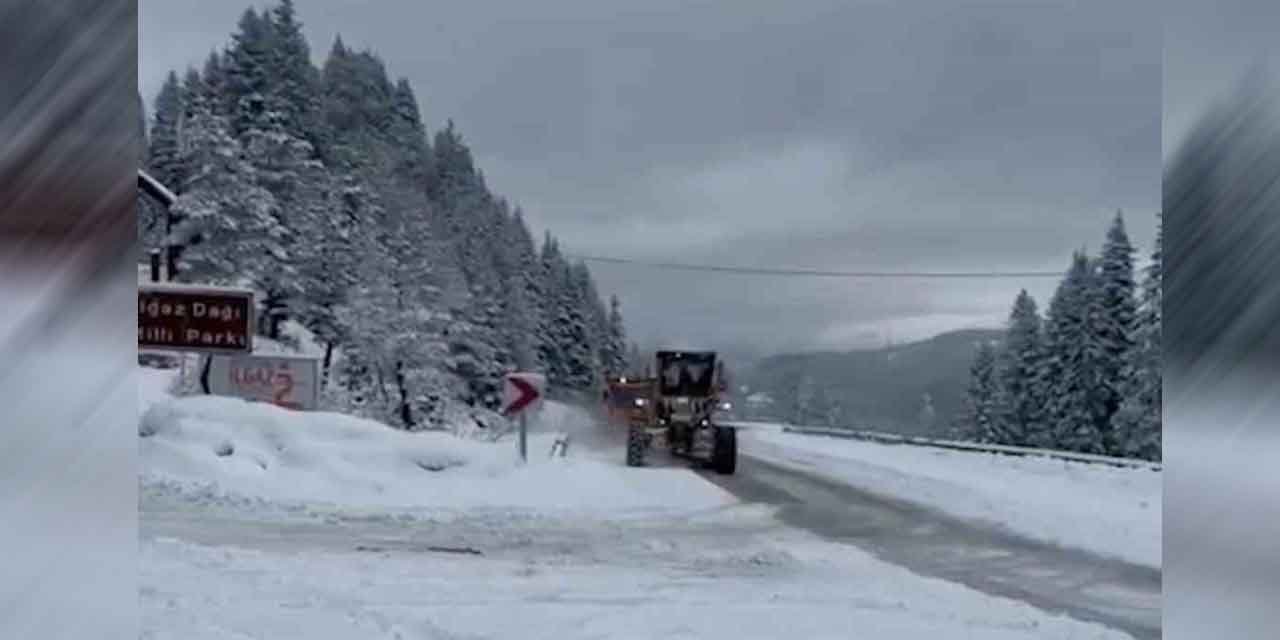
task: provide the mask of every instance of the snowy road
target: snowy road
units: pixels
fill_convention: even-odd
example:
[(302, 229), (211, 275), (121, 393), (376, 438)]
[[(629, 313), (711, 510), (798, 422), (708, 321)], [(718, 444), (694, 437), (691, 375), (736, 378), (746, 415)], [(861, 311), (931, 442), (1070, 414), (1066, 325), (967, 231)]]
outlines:
[(862, 490), (818, 474), (773, 464), (763, 459), (743, 455), (737, 476), (725, 477), (707, 474), (707, 479), (749, 503), (777, 505), (779, 520), (819, 535), (828, 540), (852, 545), (888, 562), (922, 574), (963, 584), (985, 593), (1024, 601), (1040, 608), (1120, 629), (1138, 638), (1159, 638), (1161, 634), (1161, 572), (1157, 569), (1106, 559), (1081, 551), (1064, 549)]

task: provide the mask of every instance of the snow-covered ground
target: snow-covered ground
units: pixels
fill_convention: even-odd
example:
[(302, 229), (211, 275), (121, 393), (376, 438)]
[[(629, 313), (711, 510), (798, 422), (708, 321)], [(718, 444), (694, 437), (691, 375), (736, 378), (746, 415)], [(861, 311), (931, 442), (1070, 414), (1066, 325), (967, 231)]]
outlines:
[(867, 442), (781, 432), (781, 427), (755, 425), (743, 431), (742, 452), (783, 465), (818, 472), (860, 488), (914, 502), (959, 516), (1007, 527), (1011, 531), (1064, 546), (1079, 548), (1149, 566), (1162, 566), (1162, 473), (1149, 470), (1131, 469), (1050, 460)]
[(442, 434), (406, 434), (372, 422), (332, 414), (300, 413), (223, 398), (171, 398), (164, 393), (174, 372), (141, 369), (139, 392), (140, 594), (143, 638), (195, 640), (220, 638), (302, 639), (565, 638), (1123, 638), (1122, 634), (909, 572), (845, 545), (829, 543), (782, 525), (767, 508), (739, 503), (682, 467), (627, 469), (618, 451), (598, 452), (579, 447), (563, 460), (546, 457), (550, 433), (583, 429), (592, 420), (579, 410), (550, 402), (534, 423), (529, 465), (519, 465), (513, 441), (479, 442)]
[(655, 532), (653, 553), (614, 560), (573, 553), (526, 555), (497, 552), (494, 557), (402, 550), (359, 552), (352, 548), (290, 552), (197, 545), (165, 537), (141, 544), (140, 602), (146, 639), (188, 640), (243, 638), (324, 640), (329, 639), (588, 638), (809, 639), (883, 638), (892, 639), (980, 638), (986, 640), (1042, 638), (1124, 638), (1122, 634), (1045, 614), (1023, 604), (993, 599), (949, 583), (923, 579), (849, 549), (801, 539), (767, 540), (725, 548), (706, 540), (695, 546), (668, 532)]
[(540, 510), (639, 511), (672, 506), (693, 509), (713, 508), (730, 502), (728, 494), (680, 469), (647, 469), (637, 473), (618, 473), (617, 465), (588, 457), (553, 458), (549, 455), (556, 433), (543, 425), (568, 410), (549, 402), (543, 420), (535, 419), (528, 442), (529, 462), (521, 466), (514, 437), (498, 443), (465, 440), (446, 433), (408, 433), (366, 420), (333, 413), (303, 413), (232, 398), (210, 397), (167, 399), (161, 394), (171, 373), (145, 369), (147, 391), (140, 401), (146, 407), (139, 421), (139, 451), (144, 483), (155, 490), (180, 491), (207, 501), (232, 496), (251, 496), (278, 502), (431, 510), (515, 507)]

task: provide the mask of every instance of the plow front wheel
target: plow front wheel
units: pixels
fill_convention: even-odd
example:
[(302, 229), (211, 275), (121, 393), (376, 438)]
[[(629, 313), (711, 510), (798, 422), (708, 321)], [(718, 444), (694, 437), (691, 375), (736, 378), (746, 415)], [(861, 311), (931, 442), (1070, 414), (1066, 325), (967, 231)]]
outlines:
[(630, 467), (636, 467), (643, 466), (646, 451), (648, 447), (648, 441), (647, 434), (641, 429), (633, 428), (628, 429), (628, 436), (626, 454), (626, 464)]

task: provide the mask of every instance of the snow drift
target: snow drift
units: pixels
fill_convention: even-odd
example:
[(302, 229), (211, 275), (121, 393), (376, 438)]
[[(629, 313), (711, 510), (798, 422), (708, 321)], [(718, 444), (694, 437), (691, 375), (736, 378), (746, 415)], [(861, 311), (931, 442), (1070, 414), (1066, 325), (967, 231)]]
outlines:
[[(197, 396), (178, 398), (154, 396), (163, 386), (161, 375), (149, 371), (140, 391), (141, 415), (138, 423), (140, 467), (144, 485), (211, 495), (254, 497), (275, 501), (428, 509), (494, 508), (571, 510), (646, 511), (661, 508), (710, 509), (733, 501), (729, 496), (683, 469), (657, 469), (618, 474), (618, 463), (586, 456), (547, 457), (555, 434), (535, 431), (529, 437), (529, 463), (521, 465), (514, 439), (491, 442), (464, 439), (448, 433), (400, 431), (372, 421), (334, 413), (298, 412), (232, 398)], [(549, 402), (544, 416), (531, 421), (534, 427), (586, 424), (590, 419), (574, 408)]]

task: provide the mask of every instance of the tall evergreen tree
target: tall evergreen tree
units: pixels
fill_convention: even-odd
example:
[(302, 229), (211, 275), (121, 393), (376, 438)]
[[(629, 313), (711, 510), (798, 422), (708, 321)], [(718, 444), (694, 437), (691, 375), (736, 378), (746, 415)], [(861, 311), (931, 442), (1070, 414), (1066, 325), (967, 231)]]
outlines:
[(262, 15), (255, 9), (249, 8), (242, 15), (238, 23), (238, 30), (232, 37), (232, 43), (226, 52), (225, 63), (227, 86), (227, 103), (232, 133), (238, 137), (251, 128), (264, 125), (264, 121), (272, 111), (277, 111), (279, 105), (273, 103), (273, 71), (276, 60), (274, 25), (269, 15)]
[(223, 116), (228, 116), (233, 112), (229, 103), (229, 77), (224, 55), (214, 50), (207, 58), (201, 71), (202, 88), (204, 96), (213, 112)]
[(566, 279), (562, 276), (565, 266), (557, 241), (547, 231), (543, 241), (540, 254), (540, 276), (543, 295), (542, 314), (538, 331), (540, 358), (545, 365), (549, 383), (559, 387), (565, 386), (568, 378), (567, 355), (563, 347), (567, 340), (563, 328), (567, 323), (567, 319), (562, 318), (566, 312), (563, 303)]
[(432, 188), (431, 182), (434, 178), (434, 160), (416, 96), (407, 79), (401, 78), (397, 82), (391, 98), (392, 104), (391, 137), (399, 142), (405, 152), (403, 161), (398, 170), (404, 177), (428, 191)]
[(151, 176), (175, 192), (179, 192), (184, 183), (183, 168), (179, 138), (179, 131), (183, 114), (183, 104), (182, 85), (176, 72), (170, 71), (154, 103), (151, 127), (147, 169)]
[[(177, 73), (171, 70), (155, 99), (144, 166), (152, 177), (176, 193), (180, 193), (185, 181), (180, 135), (184, 112), (183, 88)], [(159, 248), (165, 245), (175, 223), (172, 213), (157, 205), (140, 200), (138, 226), (142, 249)]]
[(538, 276), (538, 262), (531, 236), (524, 222), (522, 214), (518, 208), (507, 221), (502, 247), (505, 267), (502, 331), (507, 351), (511, 354), (512, 366), (524, 371), (541, 371), (543, 367), (539, 352), (539, 326), (541, 314), (541, 282)]
[(1100, 413), (1097, 420), (1098, 428), (1102, 433), (1104, 450), (1116, 453), (1121, 446), (1113, 432), (1112, 421), (1122, 402), (1126, 363), (1132, 358), (1137, 307), (1133, 260), (1134, 250), (1126, 232), (1122, 213), (1117, 212), (1106, 238), (1099, 263), (1097, 292), (1099, 309), (1097, 336), (1101, 349), (1099, 366), (1101, 382), (1097, 390)]
[[(237, 140), (231, 136), (226, 119), (217, 114), (201, 91), (188, 91), (192, 101), (183, 131), (181, 159), (186, 176), (178, 201), (172, 209), (183, 223), (174, 229), (171, 240), (174, 244), (189, 247), (183, 254), (184, 267), (177, 272), (185, 281), (236, 284), (255, 282), (273, 268), (267, 258), (278, 249), (274, 241), (282, 234), (273, 212), (276, 205), (272, 194), (258, 186), (256, 173)], [(189, 81), (197, 82), (199, 77), (188, 75)]]
[(512, 358), (506, 351), (499, 329), (503, 314), (503, 284), (498, 270), (501, 260), (498, 249), (503, 241), (504, 218), (501, 203), (492, 197), (475, 167), (470, 150), (450, 122), (447, 128), (438, 133), (433, 144), (435, 177), (432, 183), (436, 188), (429, 192), (439, 211), (444, 234), (452, 240), (455, 259), (467, 282), (469, 295), (463, 312), (471, 328), (464, 333), (454, 332), (455, 361), (463, 367), (458, 373), (471, 381), (474, 400), (494, 409), (499, 401), (501, 371), (508, 366)]
[(1100, 310), (1095, 264), (1085, 253), (1077, 252), (1073, 257), (1071, 268), (1051, 300), (1046, 331), (1047, 353), (1043, 378), (1048, 381), (1047, 424), (1057, 448), (1088, 453), (1105, 454), (1103, 438), (1098, 419), (1103, 412), (1098, 402), (1098, 392), (1103, 380), (1101, 373), (1102, 347), (1096, 335)]
[(1114, 421), (1119, 455), (1156, 460), (1161, 458), (1162, 412), (1162, 259), (1163, 233), (1162, 226), (1158, 228), (1151, 259), (1142, 287), (1142, 298), (1135, 325), (1134, 347), (1130, 352), (1125, 373), (1124, 398)]
[(997, 432), (1008, 446), (1045, 445), (1047, 437), (1043, 416), (1045, 396), (1041, 378), (1044, 354), (1041, 331), (1041, 320), (1035, 302), (1026, 291), (1022, 290), (1017, 297), (1008, 321), (1007, 337), (997, 363), (998, 391), (996, 397), (996, 412)]
[(998, 380), (996, 374), (996, 352), (988, 342), (982, 342), (977, 348), (973, 362), (970, 368), (970, 380), (967, 392), (967, 424), (970, 438), (978, 442), (987, 443), (996, 443), (1004, 439), (996, 422), (996, 402), (998, 390)]
[(580, 262), (566, 265), (562, 272), (564, 280), (562, 295), (563, 313), (560, 318), (562, 341), (560, 347), (565, 354), (566, 370), (566, 386), (573, 389), (590, 389), (598, 384), (601, 370), (599, 362), (598, 337), (593, 311), (592, 290), (586, 265)]
[(617, 296), (613, 295), (610, 299), (609, 326), (607, 352), (607, 359), (605, 363), (606, 371), (611, 375), (618, 375), (626, 372), (628, 367), (627, 336), (621, 309), (621, 304)]
[(271, 10), (269, 18), (274, 36), (271, 93), (275, 96), (273, 108), (280, 113), (281, 126), (291, 136), (306, 141), (317, 156), (324, 157), (328, 144), (327, 128), (323, 126), (320, 79), (319, 71), (312, 65), (310, 47), (305, 37), (292, 0), (282, 0)]

